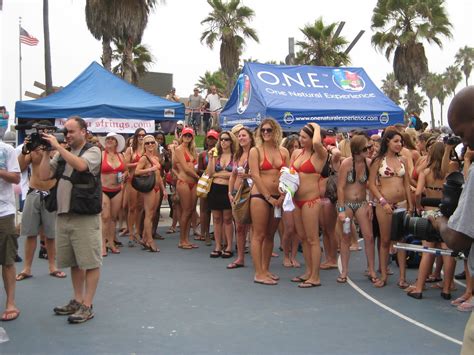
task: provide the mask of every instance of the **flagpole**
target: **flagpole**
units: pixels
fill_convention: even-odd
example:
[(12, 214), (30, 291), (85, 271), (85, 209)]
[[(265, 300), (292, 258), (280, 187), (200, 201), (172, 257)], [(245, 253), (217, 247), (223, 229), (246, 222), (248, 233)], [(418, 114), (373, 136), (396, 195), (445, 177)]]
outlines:
[(21, 42), (21, 37), (20, 39), (21, 33), (21, 17), (19, 17), (19, 38), (18, 36), (19, 42), (19, 92), (20, 90), (19, 95), (20, 101), (22, 101), (22, 61)]

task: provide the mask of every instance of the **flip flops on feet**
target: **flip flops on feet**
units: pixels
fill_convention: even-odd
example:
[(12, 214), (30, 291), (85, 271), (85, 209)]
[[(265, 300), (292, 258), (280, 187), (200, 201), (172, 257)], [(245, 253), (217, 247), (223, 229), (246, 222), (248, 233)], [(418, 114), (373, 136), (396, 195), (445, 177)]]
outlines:
[(340, 275), (339, 275), (336, 280), (339, 283), (346, 283), (347, 281), (347, 277)]
[(278, 285), (278, 282), (274, 281), (276, 280), (270, 279), (260, 280), (254, 279), (254, 283), (265, 285), (273, 286)]
[(296, 283), (303, 283), (308, 279), (301, 277), (303, 276), (298, 276), (293, 278), (289, 281)]
[(321, 283), (315, 283), (307, 281), (301, 282), (303, 283), (298, 284), (298, 288), (302, 288), (304, 289), (308, 288), (312, 288), (321, 286)]
[(16, 309), (16, 310), (7, 310), (3, 312), (1, 319), (1, 321), (10, 321), (14, 320), (18, 318), (20, 314), (20, 311)]
[(20, 281), (31, 278), (34, 276), (32, 274), (28, 274), (24, 272), (20, 272), (16, 277), (16, 281)]
[(237, 262), (233, 262), (228, 265), (227, 264), (227, 269), (231, 269), (242, 268), (244, 267), (244, 264), (236, 263)]
[(60, 278), (66, 278), (67, 276), (64, 272), (59, 270), (54, 270), (56, 271), (51, 272), (49, 275), (53, 277)]
[(335, 264), (327, 264), (325, 263), (320, 265), (320, 269), (323, 270), (337, 269), (337, 265)]

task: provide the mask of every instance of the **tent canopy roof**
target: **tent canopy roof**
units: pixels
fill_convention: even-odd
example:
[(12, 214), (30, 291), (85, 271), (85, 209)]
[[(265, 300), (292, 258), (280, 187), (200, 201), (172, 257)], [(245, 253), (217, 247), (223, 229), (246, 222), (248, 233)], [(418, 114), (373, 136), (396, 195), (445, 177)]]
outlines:
[(78, 115), (85, 118), (117, 118), (151, 120), (176, 120), (184, 118), (184, 107), (183, 103), (177, 103), (158, 97), (124, 81), (105, 69), (96, 62), (92, 62), (81, 74), (62, 90), (47, 97), (28, 101), (17, 101), (15, 109), (18, 119), (64, 118), (74, 115)]

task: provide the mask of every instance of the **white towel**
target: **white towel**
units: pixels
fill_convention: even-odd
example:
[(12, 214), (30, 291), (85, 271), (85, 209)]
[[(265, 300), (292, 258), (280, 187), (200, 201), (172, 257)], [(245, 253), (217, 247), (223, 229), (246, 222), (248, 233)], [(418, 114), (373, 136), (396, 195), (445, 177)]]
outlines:
[(289, 168), (283, 167), (280, 171), (279, 190), (286, 193), (285, 196), (282, 207), (283, 211), (287, 211), (289, 212), (294, 211), (295, 207), (293, 203), (293, 197), (299, 186), (299, 176), (296, 172), (292, 172)]

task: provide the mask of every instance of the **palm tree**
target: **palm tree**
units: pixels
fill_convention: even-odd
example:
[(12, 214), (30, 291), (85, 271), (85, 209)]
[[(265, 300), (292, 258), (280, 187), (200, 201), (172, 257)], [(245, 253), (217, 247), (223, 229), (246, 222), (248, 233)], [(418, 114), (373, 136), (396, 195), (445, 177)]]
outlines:
[(226, 90), (227, 84), (225, 76), (221, 69), (217, 71), (212, 73), (208, 71), (205, 72), (204, 76), (201, 76), (196, 86), (202, 90), (206, 90), (210, 88), (212, 86), (216, 86), (218, 92), (222, 93)]
[(466, 46), (464, 47), (459, 49), (456, 55), (455, 56), (455, 64), (458, 65), (463, 72), (465, 76), (466, 86), (468, 86), (468, 80), (473, 67), (474, 57), (474, 48)]
[(443, 125), (443, 110), (444, 102), (448, 94), (446, 87), (445, 79), (444, 75), (439, 75), (438, 80), (439, 78), (439, 85), (438, 90), (436, 95), (436, 99), (437, 99), (440, 105), (440, 125)]
[(43, 20), (44, 42), (45, 68), (45, 73), (46, 95), (54, 93), (52, 81), (51, 55), (50, 52), (50, 44), (49, 21), (49, 4), (48, 0), (43, 0)]
[[(113, 38), (118, 39), (124, 43), (123, 60), (123, 76), (126, 81), (132, 82), (133, 62), (133, 49), (136, 45), (141, 43), (141, 39), (147, 24), (150, 11), (156, 6), (158, 0), (88, 0), (86, 4), (86, 20), (91, 33), (97, 38), (102, 38), (104, 48), (104, 38), (109, 41)], [(103, 56), (103, 62), (108, 65), (109, 56), (108, 47), (106, 52)], [(94, 6), (101, 11), (93, 13), (95, 11), (91, 8), (87, 9), (87, 5)], [(88, 14), (91, 16), (87, 21)]]
[(220, 58), (221, 68), (226, 77), (226, 95), (230, 95), (235, 79), (233, 80), (238, 70), (239, 64), (239, 59), (245, 43), (245, 39), (251, 38), (258, 43), (259, 41), (256, 31), (246, 24), (254, 18), (254, 12), (251, 8), (241, 5), (239, 0), (231, 0), (227, 3), (222, 0), (207, 0), (213, 11), (200, 23), (209, 27), (202, 33), (200, 40), (205, 42), (209, 48), (213, 49), (214, 43), (220, 40)]
[(305, 41), (298, 41), (296, 44), (301, 47), (301, 50), (297, 52), (296, 59), (296, 63), (301, 64), (323, 66), (338, 66), (350, 64), (349, 56), (343, 51), (343, 47), (347, 45), (348, 41), (343, 37), (335, 34), (338, 23), (332, 23), (326, 26), (324, 24), (322, 18), (318, 18), (312, 25), (307, 25), (303, 28), (299, 30), (305, 35)]
[(406, 0), (402, 1), (384, 0), (378, 0), (372, 18), (371, 28), (376, 32), (372, 37), (372, 44), (378, 49), (384, 52), (388, 61), (393, 53), (393, 67), (396, 79), (403, 86), (407, 87), (409, 106), (416, 106), (415, 87), (428, 72), (428, 63), (425, 53), (423, 42), (434, 43), (442, 48), (441, 36), (451, 37), (451, 26), (444, 5), (444, 0)]
[(112, 53), (111, 43), (113, 35), (113, 22), (111, 16), (111, 6), (113, 5), (111, 0), (87, 0), (85, 9), (86, 21), (87, 26), (93, 37), (98, 40), (102, 40), (102, 57), (101, 55), (102, 64), (107, 70), (111, 71)]
[[(150, 65), (154, 63), (154, 59), (148, 48), (144, 45), (139, 44), (133, 47), (132, 76), (132, 83), (136, 85), (138, 81), (141, 76), (148, 71)], [(123, 78), (125, 74), (124, 69), (124, 55), (125, 45), (119, 40), (113, 40), (114, 44), (116, 48), (112, 53), (112, 60), (118, 62), (112, 69), (113, 73)]]
[(413, 112), (422, 113), (427, 104), (427, 102), (426, 98), (422, 95), (415, 91), (413, 96), (411, 97), (410, 98), (408, 93), (405, 94), (403, 98), (403, 103), (405, 107), (405, 111), (408, 112)]
[(458, 85), (462, 80), (462, 74), (459, 68), (455, 66), (448, 66), (444, 74), (445, 80), (445, 84), (448, 94), (453, 94), (453, 96), (456, 94), (455, 90)]
[(421, 81), (421, 87), (425, 93), (429, 100), (430, 111), (431, 115), (431, 127), (435, 127), (435, 118), (434, 113), (433, 100), (437, 95), (443, 80), (441, 76), (437, 74), (429, 72)]
[(385, 78), (382, 82), (382, 86), (381, 88), (384, 93), (388, 97), (395, 103), (398, 105), (400, 104), (401, 96), (401, 88), (395, 77), (394, 73), (388, 73)]

